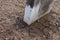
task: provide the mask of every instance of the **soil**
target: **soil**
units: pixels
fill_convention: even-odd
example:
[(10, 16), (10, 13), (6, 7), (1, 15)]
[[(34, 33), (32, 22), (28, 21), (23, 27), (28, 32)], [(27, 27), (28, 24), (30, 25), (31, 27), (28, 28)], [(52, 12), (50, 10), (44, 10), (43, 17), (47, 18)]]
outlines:
[(29, 26), (24, 22), (23, 23), (24, 10), (26, 2), (26, 0), (0, 0), (0, 40), (60, 40), (60, 0), (55, 1), (55, 5), (54, 3), (52, 11), (48, 14), (44, 16)]

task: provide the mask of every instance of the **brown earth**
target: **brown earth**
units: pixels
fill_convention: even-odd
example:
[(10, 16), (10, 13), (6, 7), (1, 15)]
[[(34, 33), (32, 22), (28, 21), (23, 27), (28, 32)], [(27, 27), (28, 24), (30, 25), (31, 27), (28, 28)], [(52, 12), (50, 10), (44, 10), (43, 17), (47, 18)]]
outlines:
[(25, 23), (23, 21), (24, 8), (25, 6), (26, 0), (0, 0), (0, 40), (60, 40), (60, 0), (57, 0), (53, 6), (53, 8), (51, 12), (38, 20), (36, 22), (29, 26)]

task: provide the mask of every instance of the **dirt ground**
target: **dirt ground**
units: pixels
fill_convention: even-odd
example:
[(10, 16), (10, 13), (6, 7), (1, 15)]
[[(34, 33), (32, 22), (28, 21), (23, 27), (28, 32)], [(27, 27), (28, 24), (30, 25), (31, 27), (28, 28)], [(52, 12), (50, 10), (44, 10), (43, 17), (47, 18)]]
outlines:
[(27, 0), (0, 0), (0, 40), (60, 40), (60, 0), (57, 0), (53, 6), (53, 8), (51, 12), (38, 20), (36, 22), (29, 26), (25, 23), (23, 21), (24, 9), (26, 1)]

